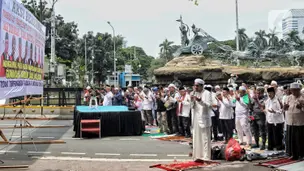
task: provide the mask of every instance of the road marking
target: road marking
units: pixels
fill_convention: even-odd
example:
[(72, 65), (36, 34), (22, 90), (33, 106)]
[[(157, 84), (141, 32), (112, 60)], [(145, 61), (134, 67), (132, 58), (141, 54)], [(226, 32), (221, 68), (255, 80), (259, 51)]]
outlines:
[(28, 153), (35, 154), (51, 154), (51, 152), (47, 152), (39, 151), (28, 151)]
[(111, 140), (111, 138), (103, 138), (100, 140)]
[(38, 137), (36, 138), (43, 139), (54, 139), (56, 137)]
[[(24, 135), (30, 135), (39, 128), (34, 128), (32, 129), (28, 129), (29, 131)], [(8, 151), (9, 150), (15, 147), (17, 145), (6, 144), (4, 148), (7, 147)], [(45, 120), (47, 121), (43, 121), (39, 126), (42, 126), (47, 124), (52, 121), (50, 120)], [(15, 139), (14, 138), (13, 142), (20, 140), (21, 138), (20, 137)]]
[(19, 126), (21, 124), (18, 123), (16, 124), (0, 124), (1, 127), (2, 125), (5, 126), (16, 126), (14, 125)]
[[(173, 160), (171, 159), (128, 159), (106, 158), (98, 158), (76, 157), (60, 157), (44, 156), (42, 157), (34, 156), (30, 158), (36, 159), (47, 160), (56, 160), (73, 161), (92, 161), (109, 162), (173, 162)], [(191, 159), (177, 159), (180, 161), (194, 161)]]
[(102, 156), (120, 156), (120, 154), (114, 153), (95, 153), (95, 155)]
[(75, 138), (65, 137), (67, 138), (64, 137), (60, 139), (65, 140), (79, 140), (84, 138)]
[(149, 157), (153, 156), (157, 156), (157, 154), (130, 154), (130, 156), (137, 156), (148, 157), (151, 156)]
[(69, 152), (61, 152), (61, 154), (68, 155), (85, 155), (87, 153), (83, 153)]
[(130, 138), (126, 138), (124, 139), (120, 139), (118, 140), (125, 141), (137, 141), (141, 139), (134, 139)]
[(166, 156), (171, 157), (189, 157), (189, 155), (183, 154), (169, 154)]
[(17, 151), (0, 151), (0, 153), (20, 153)]
[[(21, 135), (15, 135), (13, 136), (11, 137), (13, 138), (21, 138)], [(29, 136), (22, 136), (22, 138), (29, 138)]]

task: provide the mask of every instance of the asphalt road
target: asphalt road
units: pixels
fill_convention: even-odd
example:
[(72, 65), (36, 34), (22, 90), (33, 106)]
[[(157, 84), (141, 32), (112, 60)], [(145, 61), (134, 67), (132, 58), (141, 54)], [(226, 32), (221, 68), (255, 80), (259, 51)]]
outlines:
[[(29, 120), (32, 125), (69, 125), (69, 127), (63, 128), (49, 128), (27, 129), (22, 129), (23, 141), (30, 141), (31, 136), (35, 140), (56, 140), (60, 139), (65, 141), (67, 144), (54, 144), (40, 145), (36, 144), (24, 145), (0, 145), (0, 157), (6, 160), (31, 160), (31, 157), (39, 156), (52, 157), (58, 158), (63, 157), (75, 157), (90, 158), (111, 159), (115, 159), (130, 160), (128, 159), (141, 160), (145, 159), (152, 160), (164, 160), (185, 159), (191, 159), (187, 156), (191, 150), (188, 145), (174, 142), (169, 142), (151, 139), (150, 137), (138, 136), (110, 137), (99, 139), (88, 139), (72, 138), (74, 134), (73, 130), (72, 121), (33, 121)], [(2, 130), (8, 139), (12, 136), (12, 141), (20, 141), (21, 129), (8, 129)], [(0, 123), (0, 127), (10, 126), (14, 126), (15, 121), (7, 120), (2, 120)], [(35, 148), (36, 145), (37, 151)]]
[[(37, 151), (33, 144), (27, 145), (0, 145), (0, 157), (5, 163), (1, 165), (29, 165), (31, 171), (75, 171), (98, 170), (108, 171), (123, 170), (127, 171), (150, 170), (160, 170), (158, 169), (149, 169), (149, 166), (161, 163), (171, 163), (175, 161), (188, 160), (192, 160), (187, 154), (192, 151), (188, 145), (174, 142), (169, 142), (151, 139), (150, 137), (139, 136), (127, 137), (108, 137), (100, 139), (88, 139), (72, 138), (74, 134), (73, 130), (72, 121), (38, 121), (30, 120), (31, 125), (69, 125), (69, 127), (61, 128), (22, 129), (23, 141), (29, 141), (31, 137), (35, 140), (64, 140), (67, 144), (56, 144), (36, 145)], [(258, 169), (251, 164), (245, 163), (229, 163), (229, 165), (222, 164), (218, 167), (209, 169), (211, 170), (240, 171), (245, 170), (252, 171)], [(12, 141), (20, 141), (21, 129), (8, 129), (2, 130), (8, 139), (12, 136)], [(0, 127), (14, 126), (16, 121), (6, 120), (0, 120)], [(267, 171), (270, 169), (264, 168), (257, 168), (261, 171)], [(7, 171), (14, 171), (17, 169), (10, 169)], [(199, 170), (206, 170), (204, 169), (196, 169)]]

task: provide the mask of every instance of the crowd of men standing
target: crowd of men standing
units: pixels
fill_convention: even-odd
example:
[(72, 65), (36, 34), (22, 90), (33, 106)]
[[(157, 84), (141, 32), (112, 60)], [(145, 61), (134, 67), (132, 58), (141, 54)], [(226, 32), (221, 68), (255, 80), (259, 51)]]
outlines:
[[(233, 136), (235, 131), (240, 144), (253, 148), (259, 148), (262, 150), (285, 150), (288, 155), (295, 159), (304, 158), (304, 138), (304, 95), (301, 84), (295, 82), (289, 85), (279, 86), (276, 81), (272, 81), (270, 85), (256, 85), (250, 87), (244, 83), (240, 86), (236, 85), (233, 76), (225, 87), (206, 85), (202, 79), (195, 79), (193, 87), (185, 87), (171, 84), (166, 87), (129, 87), (126, 91), (108, 86), (104, 89), (98, 91), (99, 100), (98, 104), (106, 106), (111, 105), (126, 105), (134, 108), (142, 113), (143, 131), (146, 125), (156, 125), (160, 128), (160, 132), (168, 134), (175, 134), (193, 139), (193, 159), (211, 159), (211, 140), (216, 141), (224, 140), (226, 144)], [(88, 92), (85, 100), (88, 102), (90, 87), (87, 87)], [(262, 140), (260, 143), (260, 136)]]

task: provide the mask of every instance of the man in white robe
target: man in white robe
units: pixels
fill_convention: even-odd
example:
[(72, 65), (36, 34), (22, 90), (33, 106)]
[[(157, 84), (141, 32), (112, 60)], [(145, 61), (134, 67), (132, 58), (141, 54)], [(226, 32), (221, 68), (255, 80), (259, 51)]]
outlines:
[(195, 89), (195, 90), (191, 97), (192, 106), (193, 120), (193, 151), (192, 155), (194, 160), (199, 159), (207, 160), (211, 160), (211, 127), (212, 125), (210, 113), (209, 111), (212, 110), (212, 97), (209, 91), (205, 91), (203, 90), (204, 82), (202, 79), (196, 79), (194, 83)]

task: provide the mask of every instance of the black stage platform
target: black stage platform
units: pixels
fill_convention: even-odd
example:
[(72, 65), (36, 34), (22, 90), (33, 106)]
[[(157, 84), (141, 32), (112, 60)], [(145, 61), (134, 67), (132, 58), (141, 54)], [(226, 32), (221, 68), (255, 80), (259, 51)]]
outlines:
[[(141, 112), (133, 110), (129, 110), (127, 106), (98, 106), (98, 108), (91, 108), (88, 106), (76, 106), (74, 112), (74, 126), (75, 138), (80, 138), (80, 121), (84, 119), (89, 119), (87, 120), (96, 119), (100, 119), (101, 123), (101, 137), (114, 136), (137, 136), (142, 135), (143, 131), (142, 130), (142, 125)], [(91, 137), (94, 135), (87, 133), (83, 132), (83, 137)]]

